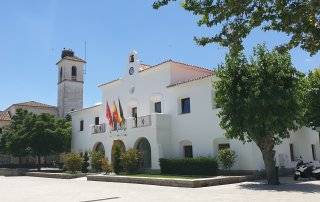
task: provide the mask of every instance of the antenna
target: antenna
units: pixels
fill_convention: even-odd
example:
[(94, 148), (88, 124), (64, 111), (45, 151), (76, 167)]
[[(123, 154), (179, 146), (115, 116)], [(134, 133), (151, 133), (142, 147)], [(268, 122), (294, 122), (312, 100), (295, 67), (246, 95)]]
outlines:
[[(87, 44), (86, 46), (86, 41), (84, 41), (84, 59), (86, 62), (87, 58), (86, 53), (87, 55), (86, 50)], [(82, 73), (86, 74), (87, 63), (85, 63), (84, 66), (84, 71), (83, 69), (84, 72)]]

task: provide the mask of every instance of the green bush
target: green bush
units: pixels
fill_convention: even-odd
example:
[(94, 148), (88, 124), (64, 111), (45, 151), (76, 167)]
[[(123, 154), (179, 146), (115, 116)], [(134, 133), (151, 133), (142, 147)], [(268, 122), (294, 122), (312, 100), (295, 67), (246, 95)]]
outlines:
[(97, 151), (93, 151), (90, 153), (91, 161), (91, 167), (93, 171), (97, 172), (101, 172), (102, 170), (101, 163), (101, 159), (105, 159), (104, 154), (101, 152)]
[(112, 171), (113, 170), (111, 165), (110, 165), (108, 160), (104, 158), (100, 160), (101, 167), (102, 171), (103, 171), (107, 174), (111, 173)]
[(223, 149), (218, 152), (218, 160), (222, 167), (226, 170), (230, 170), (231, 166), (232, 167), (236, 160), (236, 156), (235, 152), (229, 149)]
[(159, 159), (160, 163), (161, 173), (163, 174), (184, 175), (205, 175), (212, 176), (217, 174), (218, 166), (218, 164), (215, 158), (207, 157), (196, 157), (196, 158), (174, 159), (165, 159), (163, 158)]
[(80, 171), (83, 163), (83, 159), (79, 154), (75, 153), (69, 153), (64, 156), (64, 166), (66, 170), (71, 172), (72, 173), (77, 173), (75, 172)]
[(113, 160), (112, 164), (114, 172), (117, 174), (118, 174), (123, 171), (123, 165), (122, 167), (121, 157), (122, 153), (121, 146), (118, 144), (117, 143), (114, 147), (114, 151), (112, 151), (113, 153), (113, 157), (112, 161)]
[(83, 162), (81, 170), (82, 173), (88, 173), (89, 159), (88, 151), (87, 153), (86, 151), (82, 157), (83, 157)]
[(140, 152), (138, 150), (134, 149), (130, 149), (121, 155), (121, 161), (125, 172), (128, 173), (135, 173), (138, 171), (140, 163), (142, 156)]

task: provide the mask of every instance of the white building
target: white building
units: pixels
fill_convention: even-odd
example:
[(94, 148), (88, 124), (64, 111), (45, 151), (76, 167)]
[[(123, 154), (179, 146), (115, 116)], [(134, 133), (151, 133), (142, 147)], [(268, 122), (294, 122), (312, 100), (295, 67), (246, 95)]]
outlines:
[[(108, 159), (112, 159), (112, 147), (116, 144), (122, 145), (123, 149), (136, 148), (144, 152), (144, 168), (159, 169), (159, 158), (178, 158), (201, 156), (216, 156), (218, 149), (229, 147), (237, 153), (237, 162), (233, 169), (238, 170), (259, 170), (264, 168), (261, 152), (254, 143), (243, 144), (241, 141), (225, 139), (224, 131), (219, 126), (219, 119), (217, 115), (219, 109), (215, 107), (212, 80), (216, 79), (214, 72), (208, 69), (169, 60), (153, 66), (140, 64), (136, 53), (132, 52), (129, 56), (129, 62), (123, 78), (118, 79), (99, 85), (102, 95), (102, 104), (72, 112), (72, 126), (73, 130), (72, 145), (72, 150), (78, 152), (97, 150), (103, 150)], [(319, 146), (319, 137), (316, 132), (308, 128), (302, 128), (294, 133), (280, 145), (276, 147), (278, 163), (283, 167), (295, 167), (295, 158), (300, 156), (309, 161), (315, 161), (320, 157)], [(111, 107), (115, 101), (119, 111), (118, 100), (120, 100), (126, 122), (126, 129), (112, 130), (106, 117), (106, 102)]]

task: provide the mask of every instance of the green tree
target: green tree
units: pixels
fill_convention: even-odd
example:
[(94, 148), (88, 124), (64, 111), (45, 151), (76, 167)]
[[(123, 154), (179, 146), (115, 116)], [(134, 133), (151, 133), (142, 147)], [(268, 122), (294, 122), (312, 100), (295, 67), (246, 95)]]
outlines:
[(100, 151), (93, 151), (90, 153), (91, 161), (91, 167), (94, 171), (99, 172), (103, 171), (102, 170), (102, 163), (101, 165), (102, 161), (100, 160), (105, 159), (105, 158), (104, 154)]
[(118, 174), (123, 171), (123, 168), (121, 160), (122, 150), (120, 145), (119, 144), (115, 144), (114, 147), (113, 156), (112, 163), (113, 169), (116, 174)]
[(66, 117), (67, 118), (63, 119), (56, 118), (56, 123), (55, 121), (56, 126), (55, 129), (55, 133), (60, 140), (61, 145), (57, 146), (59, 147), (54, 147), (56, 148), (55, 153), (64, 152), (70, 152), (71, 148), (72, 129), (71, 120)]
[[(283, 32), (291, 37), (288, 42), (280, 45), (279, 48), (286, 49), (299, 46), (303, 49), (307, 51), (312, 55), (318, 52), (320, 48), (320, 0), (231, 0), (184, 0), (181, 5), (186, 10), (191, 12), (195, 15), (199, 17), (198, 25), (212, 28), (215, 32), (214, 36), (195, 38), (195, 41), (201, 45), (205, 45), (209, 43), (217, 43), (223, 46), (231, 48), (235, 53), (243, 48), (242, 43), (243, 39), (247, 37), (252, 30), (256, 28), (261, 28), (265, 31), (271, 30), (272, 31)], [(157, 9), (175, 0), (159, 0), (154, 2), (153, 7)]]
[(32, 154), (37, 157), (38, 161), (38, 169), (40, 169), (41, 159), (42, 156), (47, 156), (49, 155), (58, 153), (63, 151), (63, 147), (64, 145), (62, 136), (55, 131), (59, 131), (56, 126), (56, 120), (54, 116), (49, 114), (39, 114), (41, 115), (36, 115), (36, 119), (34, 123), (34, 127), (32, 127), (29, 133), (28, 137)]
[(1, 138), (1, 145), (4, 145), (3, 151), (14, 156), (20, 157), (20, 158), (31, 154), (36, 156), (38, 159), (38, 167), (40, 170), (40, 160), (41, 156), (45, 156), (59, 153), (70, 150), (71, 140), (71, 124), (68, 120), (58, 119), (52, 115), (46, 114), (37, 115), (22, 109), (18, 109), (12, 119), (9, 126), (4, 131)]
[(82, 168), (81, 169), (82, 173), (88, 173), (89, 161), (89, 157), (88, 152), (85, 152), (83, 156), (81, 157), (83, 157), (83, 161)]
[(67, 170), (74, 174), (74, 173), (81, 170), (83, 163), (83, 159), (79, 154), (75, 153), (69, 153), (64, 156), (64, 165), (66, 169)]
[(320, 79), (320, 69), (315, 69), (314, 71), (309, 73), (307, 77), (307, 88), (305, 97), (306, 111), (305, 117), (306, 125), (315, 129), (320, 130)]
[(224, 65), (220, 66), (217, 72), (218, 79), (214, 84), (216, 91), (216, 102), (221, 108), (219, 115), (221, 119), (220, 126), (226, 130), (226, 137), (238, 139), (244, 142), (250, 141), (254, 141), (261, 150), (266, 170), (268, 184), (277, 184), (275, 165), (275, 155), (274, 146), (281, 143), (281, 139), (289, 137), (289, 131), (298, 129), (299, 125), (297, 123), (301, 121), (303, 110), (301, 110), (302, 102), (302, 90), (301, 80), (302, 75), (293, 67), (289, 53), (280, 53), (274, 50), (270, 52), (263, 46), (259, 45), (254, 51), (253, 56), (249, 62), (242, 53), (235, 55), (227, 55)]
[(21, 164), (21, 157), (24, 157), (28, 155), (30, 150), (28, 137), (29, 131), (33, 126), (34, 124), (35, 116), (31, 113), (25, 110), (18, 109), (12, 119), (8, 127), (6, 127), (3, 131), (0, 142), (1, 142), (2, 150), (3, 153), (9, 154), (19, 158), (19, 164)]
[(136, 149), (128, 149), (128, 150), (121, 154), (121, 159), (120, 159), (122, 163), (124, 171), (127, 173), (131, 173), (129, 174), (136, 173), (138, 170), (142, 159), (142, 155), (140, 151)]
[(218, 152), (218, 160), (220, 164), (221, 164), (224, 169), (229, 170), (231, 169), (234, 164), (236, 160), (236, 156), (235, 152), (229, 149), (223, 149)]

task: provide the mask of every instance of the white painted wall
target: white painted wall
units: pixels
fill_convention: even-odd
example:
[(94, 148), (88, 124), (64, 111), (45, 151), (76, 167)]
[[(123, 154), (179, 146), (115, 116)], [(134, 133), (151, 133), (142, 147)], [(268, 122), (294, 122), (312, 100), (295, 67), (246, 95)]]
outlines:
[[(92, 150), (93, 146), (98, 142), (102, 142), (105, 148), (107, 157), (111, 160), (111, 150), (113, 141), (119, 139), (123, 141), (127, 149), (133, 147), (138, 139), (142, 137), (147, 138), (151, 146), (152, 164), (153, 169), (159, 169), (158, 159), (162, 157), (169, 158), (178, 157), (182, 157), (182, 148), (181, 143), (188, 141), (192, 143), (194, 156), (216, 156), (219, 143), (229, 143), (231, 147), (236, 153), (238, 157), (237, 162), (233, 169), (246, 170), (261, 170), (264, 166), (261, 153), (258, 148), (254, 143), (248, 143), (244, 144), (237, 140), (227, 140), (224, 135), (224, 131), (220, 128), (217, 114), (219, 110), (213, 107), (212, 90), (212, 77), (208, 77), (203, 79), (194, 81), (171, 87), (168, 87), (170, 84), (192, 78), (192, 76), (197, 77), (204, 72), (202, 70), (196, 73), (185, 67), (186, 71), (182, 71), (184, 66), (176, 66), (171, 62), (166, 62), (152, 68), (133, 75), (125, 73), (124, 78), (109, 84), (99, 86), (102, 92), (102, 105), (82, 110), (72, 113), (73, 119), (73, 136), (72, 147), (74, 151), (79, 151)], [(114, 131), (110, 133), (108, 127), (106, 133), (90, 135), (89, 125), (94, 123), (94, 116), (100, 116), (101, 122), (106, 123), (105, 112), (106, 100), (111, 106), (115, 101), (117, 105), (119, 98), (124, 111), (124, 115), (130, 122), (131, 108), (136, 106), (138, 109), (138, 116), (151, 115), (152, 121), (152, 125), (148, 127), (138, 128), (128, 128), (125, 132), (121, 131), (118, 132)], [(316, 144), (317, 152), (317, 156), (320, 157), (319, 148), (319, 138), (316, 132), (308, 128), (303, 128), (292, 134), (289, 140), (284, 140), (283, 144), (276, 147), (277, 151), (277, 158), (280, 155), (285, 159), (290, 156), (289, 147), (289, 142), (293, 142), (295, 146), (297, 155), (302, 155), (307, 161), (312, 160), (311, 148), (311, 144)], [(191, 109), (191, 113), (187, 114), (180, 114), (180, 99), (190, 97)], [(153, 114), (154, 110), (153, 104), (157, 101), (162, 101), (162, 114)], [(281, 160), (284, 167), (291, 167), (295, 166), (295, 162), (288, 160)], [(85, 132), (79, 132), (79, 123), (81, 119), (85, 120)]]

